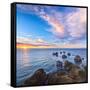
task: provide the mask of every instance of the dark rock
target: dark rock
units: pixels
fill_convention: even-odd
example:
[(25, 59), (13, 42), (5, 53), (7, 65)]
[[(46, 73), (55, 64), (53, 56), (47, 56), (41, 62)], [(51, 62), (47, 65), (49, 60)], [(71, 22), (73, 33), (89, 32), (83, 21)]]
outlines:
[[(72, 63), (68, 61), (65, 61), (64, 64), (64, 69), (66, 70), (58, 71), (51, 73), (45, 74), (47, 73), (43, 70), (45, 69), (39, 69), (36, 71), (35, 72), (32, 76), (28, 78), (24, 81), (24, 85), (36, 86), (41, 85), (52, 85), (50, 84), (54, 85), (57, 84), (70, 83), (85, 82), (86, 80), (86, 66), (85, 69), (82, 70), (79, 66)], [(61, 66), (62, 68), (62, 62), (61, 61), (57, 61), (58, 65), (57, 63), (57, 66)]]
[(56, 53), (53, 53), (53, 57), (54, 56), (58, 57), (58, 52), (54, 52)]
[(62, 59), (66, 59), (68, 57), (66, 55), (62, 55)]
[(48, 77), (48, 84), (55, 84), (68, 83), (73, 83), (73, 79), (68, 76), (65, 72), (56, 72), (58, 73), (49, 74)]
[(63, 51), (64, 54), (67, 52)]
[(64, 63), (64, 66), (65, 70), (69, 71), (73, 69), (80, 69), (80, 67), (66, 60)]
[(62, 52), (59, 53), (62, 54)]
[(65, 61), (64, 66), (65, 69), (68, 73), (69, 77), (71, 77), (74, 81), (75, 82), (82, 82), (86, 80), (86, 74), (84, 70), (83, 70), (78, 66), (68, 61)]
[(43, 69), (39, 69), (33, 74), (35, 75), (33, 75), (29, 78), (26, 80), (25, 79), (24, 85), (45, 85), (45, 83), (47, 76)]
[(61, 70), (63, 67), (63, 63), (61, 61), (57, 61), (56, 64), (57, 70)]
[(69, 53), (66, 54), (69, 56), (71, 56), (71, 54)]
[(82, 60), (80, 56), (78, 55), (76, 55), (74, 59), (75, 63), (77, 64), (81, 64), (82, 62)]

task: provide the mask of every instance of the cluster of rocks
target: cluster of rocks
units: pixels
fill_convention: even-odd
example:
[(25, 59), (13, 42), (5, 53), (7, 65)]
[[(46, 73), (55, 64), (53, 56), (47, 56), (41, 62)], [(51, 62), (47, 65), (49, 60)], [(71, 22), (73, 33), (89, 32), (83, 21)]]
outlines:
[[(81, 64), (82, 62), (83, 59), (84, 61), (84, 58), (82, 58), (78, 55), (77, 54), (74, 58), (74, 62), (77, 64)], [(62, 53), (62, 58), (63, 60), (67, 59), (68, 56), (71, 56), (71, 53), (68, 52), (66, 56), (65, 52), (66, 53), (65, 51), (61, 52), (60, 53), (61, 55)], [(53, 55), (54, 56), (58, 57), (59, 55), (59, 54), (58, 52), (54, 52)]]
[(37, 86), (40, 85), (52, 85), (57, 84), (72, 83), (85, 82), (86, 80), (86, 68), (84, 69), (82, 69), (78, 66), (68, 61), (65, 61), (64, 64), (64, 69), (66, 69), (62, 71), (58, 71), (51, 73), (46, 74), (46, 71), (45, 73), (44, 69), (41, 68), (41, 69), (36, 70), (34, 74), (30, 77), (25, 80), (23, 85)]

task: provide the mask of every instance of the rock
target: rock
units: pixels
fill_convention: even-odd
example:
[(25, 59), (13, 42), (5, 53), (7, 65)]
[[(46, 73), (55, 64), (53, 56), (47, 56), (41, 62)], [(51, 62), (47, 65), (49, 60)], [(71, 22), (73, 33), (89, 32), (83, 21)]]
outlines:
[(31, 86), (36, 85), (45, 85), (45, 83), (47, 76), (43, 69), (39, 69), (33, 74), (35, 75), (33, 75), (29, 78), (26, 80), (25, 79), (24, 85), (33, 85)]
[(69, 56), (71, 56), (71, 54), (69, 53), (66, 54)]
[(54, 52), (56, 53), (53, 53), (53, 57), (54, 56), (58, 57), (58, 52)]
[(62, 52), (59, 53), (62, 54)]
[(82, 70), (80, 70), (79, 73), (79, 75), (83, 82), (86, 81), (86, 71)]
[(82, 82), (86, 80), (86, 74), (84, 70), (83, 70), (78, 66), (68, 61), (65, 61), (64, 63), (64, 67), (65, 69), (68, 73), (69, 77), (71, 77), (74, 81), (75, 82)]
[(56, 84), (69, 83), (73, 83), (73, 79), (68, 76), (65, 72), (56, 72), (58, 73), (49, 74), (48, 77), (48, 83), (49, 85), (54, 84), (52, 85)]
[(63, 51), (64, 54), (67, 52)]
[(70, 71), (72, 69), (79, 68), (79, 67), (70, 62), (66, 60), (64, 63), (64, 68), (66, 71)]
[(78, 55), (76, 55), (74, 59), (75, 63), (77, 64), (81, 64), (82, 62), (82, 60), (80, 56)]
[(81, 59), (84, 60), (84, 58)]
[(62, 55), (62, 59), (66, 59), (68, 57), (66, 55)]
[[(79, 66), (72, 63), (68, 61), (65, 61), (64, 64), (64, 68), (65, 70), (58, 71), (46, 74), (47, 73), (43, 70), (45, 69), (39, 69), (36, 71), (35, 72), (33, 75), (25, 80), (23, 85), (35, 86), (46, 85), (52, 85), (59, 84), (70, 83), (85, 82), (87, 80), (86, 75), (86, 66), (85, 69), (81, 69)], [(60, 65), (61, 66), (63, 65), (61, 63), (63, 62), (57, 61)], [(57, 66), (59, 66), (58, 63)]]
[(61, 70), (63, 67), (63, 63), (61, 61), (57, 61), (56, 64), (57, 70)]

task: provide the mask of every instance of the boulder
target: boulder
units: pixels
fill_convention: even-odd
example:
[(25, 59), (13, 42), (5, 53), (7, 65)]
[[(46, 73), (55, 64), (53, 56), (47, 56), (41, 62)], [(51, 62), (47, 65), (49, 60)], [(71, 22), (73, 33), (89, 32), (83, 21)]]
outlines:
[(58, 52), (54, 52), (56, 53), (53, 53), (53, 57), (54, 56), (58, 57)]
[(67, 53), (68, 56), (71, 56), (71, 53)]
[(68, 57), (66, 55), (62, 55), (62, 59), (66, 59)]
[(78, 55), (76, 55), (74, 59), (75, 63), (77, 64), (81, 64), (82, 62), (82, 60), (80, 56)]
[(38, 69), (31, 77), (26, 80), (25, 79), (24, 85), (33, 85), (31, 86), (36, 85), (45, 85), (45, 83), (47, 76), (43, 69)]
[(48, 83), (49, 85), (54, 84), (52, 85), (57, 84), (70, 83), (73, 83), (73, 79), (68, 76), (65, 72), (55, 72), (57, 73), (48, 74)]
[(56, 64), (57, 70), (61, 70), (63, 67), (63, 63), (61, 61), (57, 61)]
[(75, 82), (82, 82), (86, 80), (86, 75), (85, 70), (83, 70), (78, 66), (68, 61), (65, 61), (64, 63), (64, 67), (65, 69), (68, 73), (69, 77), (71, 77), (74, 81)]

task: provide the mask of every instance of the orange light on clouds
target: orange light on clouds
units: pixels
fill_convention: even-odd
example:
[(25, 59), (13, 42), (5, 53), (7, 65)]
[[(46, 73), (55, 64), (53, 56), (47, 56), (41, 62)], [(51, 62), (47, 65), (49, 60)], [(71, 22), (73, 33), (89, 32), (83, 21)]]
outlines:
[(43, 45), (38, 45), (26, 44), (17, 43), (16, 47), (19, 48), (23, 49), (34, 48), (54, 48), (54, 46), (50, 45), (45, 46)]

